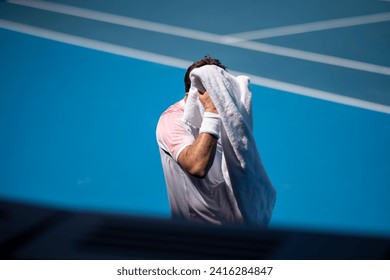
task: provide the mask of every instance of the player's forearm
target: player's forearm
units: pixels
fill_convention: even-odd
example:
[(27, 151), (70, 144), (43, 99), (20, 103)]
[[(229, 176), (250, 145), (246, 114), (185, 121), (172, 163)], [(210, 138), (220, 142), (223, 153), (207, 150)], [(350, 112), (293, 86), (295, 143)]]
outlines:
[(205, 111), (199, 133), (194, 143), (186, 147), (181, 153), (178, 158), (178, 163), (191, 174), (198, 177), (202, 177), (206, 176), (214, 160), (218, 140), (221, 128), (221, 119), (215, 106), (207, 92), (199, 92), (199, 99), (204, 107)]
[(180, 154), (178, 158), (178, 161), (181, 166), (188, 171), (191, 175), (199, 177), (204, 177), (207, 173), (213, 163), (218, 139), (214, 136), (208, 133), (200, 133), (196, 139), (194, 143), (186, 147)]

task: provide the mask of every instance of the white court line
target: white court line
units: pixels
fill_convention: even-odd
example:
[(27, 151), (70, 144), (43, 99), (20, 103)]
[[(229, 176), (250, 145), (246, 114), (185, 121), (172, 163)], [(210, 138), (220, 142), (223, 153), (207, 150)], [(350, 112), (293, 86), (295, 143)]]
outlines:
[(35, 36), (68, 44), (118, 55), (143, 60), (150, 62), (157, 63), (169, 66), (181, 68), (187, 68), (192, 62), (171, 57), (152, 53), (104, 42), (59, 32), (27, 25), (5, 20), (0, 19), (0, 28)]
[(193, 30), (149, 21), (132, 18), (124, 16), (77, 7), (44, 1), (34, 0), (7, 0), (6, 2), (18, 5), (25, 6), (42, 10), (89, 19), (102, 22), (124, 26), (134, 28), (150, 31), (171, 35), (205, 41), (214, 42), (219, 41), (220, 36), (211, 33)]
[[(68, 44), (118, 55), (142, 60), (178, 68), (185, 69), (194, 62), (133, 49), (109, 43), (99, 41), (68, 34), (27, 25), (0, 19), (0, 28), (35, 36)], [(371, 102), (349, 97), (342, 96), (338, 94), (333, 93), (288, 83), (240, 72), (230, 71), (236, 75), (246, 75), (250, 77), (253, 84), (287, 92), (337, 103), (383, 113), (390, 114), (390, 106)]]
[(369, 72), (386, 75), (390, 75), (390, 67), (376, 65), (353, 60), (347, 59), (326, 55), (304, 51), (301, 50), (288, 48), (272, 45), (257, 42), (247, 41), (238, 41), (240, 42), (231, 43), (231, 45), (250, 50), (268, 53), (299, 59), (331, 65), (357, 70)]
[(286, 26), (251, 31), (229, 34), (228, 36), (232, 37), (232, 42), (236, 41), (253, 40), (276, 37), (297, 34), (325, 30), (368, 24), (383, 22), (390, 20), (390, 12), (385, 13), (379, 13), (375, 14), (352, 17), (320, 21)]
[(245, 41), (241, 42), (236, 42), (229, 36), (225, 36), (199, 31), (163, 24), (126, 17), (113, 14), (95, 11), (87, 9), (42, 1), (32, 0), (9, 0), (7, 2), (53, 12), (85, 18), (103, 22), (125, 26), (140, 29), (192, 39), (214, 43), (266, 53), (325, 64), (384, 75), (390, 75), (390, 67), (378, 65), (347, 59), (305, 51), (283, 47), (262, 43)]

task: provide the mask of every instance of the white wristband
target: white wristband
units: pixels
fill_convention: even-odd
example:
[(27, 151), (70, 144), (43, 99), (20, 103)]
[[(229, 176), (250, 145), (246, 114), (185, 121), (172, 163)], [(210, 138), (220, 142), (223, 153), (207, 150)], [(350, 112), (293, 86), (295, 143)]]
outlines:
[(206, 133), (210, 134), (218, 139), (219, 139), (219, 135), (221, 127), (221, 119), (219, 115), (219, 114), (214, 113), (210, 112), (205, 112), (203, 116), (203, 119), (202, 124), (200, 128), (199, 133)]

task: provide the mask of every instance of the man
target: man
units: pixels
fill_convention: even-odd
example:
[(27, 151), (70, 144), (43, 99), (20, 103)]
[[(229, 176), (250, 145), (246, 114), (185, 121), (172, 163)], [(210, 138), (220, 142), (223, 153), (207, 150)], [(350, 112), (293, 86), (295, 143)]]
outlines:
[(158, 123), (156, 133), (170, 202), (172, 217), (188, 220), (216, 224), (222, 224), (243, 223), (244, 221), (236, 200), (224, 179), (222, 168), (223, 149), (221, 143), (220, 134), (222, 125), (220, 116), (207, 91), (202, 92), (198, 91), (198, 98), (204, 109), (204, 113), (201, 127), (197, 129), (185, 123), (183, 117), (186, 102), (191, 85), (190, 74), (193, 69), (208, 65), (214, 65), (225, 70), (224, 66), (216, 59), (207, 56), (191, 65), (185, 73), (185, 90), (186, 94), (183, 99), (169, 107), (161, 116)]

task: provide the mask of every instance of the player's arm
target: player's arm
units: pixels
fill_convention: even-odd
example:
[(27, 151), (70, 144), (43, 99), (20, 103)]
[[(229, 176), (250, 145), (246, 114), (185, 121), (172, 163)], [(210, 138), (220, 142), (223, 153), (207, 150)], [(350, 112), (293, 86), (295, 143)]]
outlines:
[(206, 176), (214, 160), (214, 156), (215, 156), (221, 121), (218, 115), (218, 112), (210, 98), (207, 92), (199, 93), (199, 99), (205, 109), (205, 114), (200, 132), (193, 143), (182, 150), (177, 159), (178, 163), (193, 176), (202, 177)]

